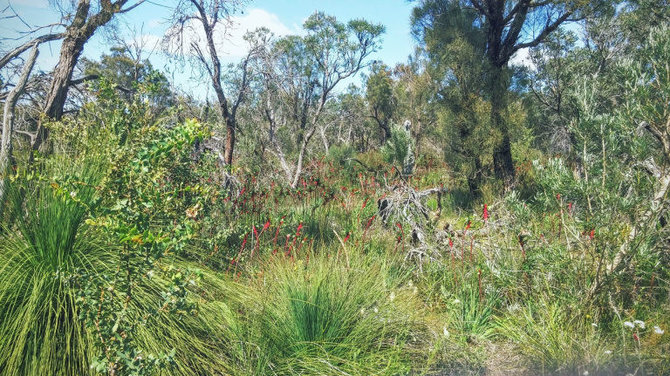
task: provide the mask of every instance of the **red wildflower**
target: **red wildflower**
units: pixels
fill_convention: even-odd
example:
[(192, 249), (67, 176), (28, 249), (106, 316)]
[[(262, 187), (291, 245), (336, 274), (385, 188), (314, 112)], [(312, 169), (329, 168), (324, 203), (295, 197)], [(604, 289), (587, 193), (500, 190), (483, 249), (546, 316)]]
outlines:
[(636, 333), (633, 333), (633, 337), (635, 341), (639, 342), (639, 338)]
[(591, 240), (593, 240), (595, 235), (595, 231), (596, 230), (592, 229), (589, 234), (590, 241)]
[(253, 225), (252, 225), (254, 236), (254, 237), (258, 238), (258, 232), (255, 226)]
[(244, 248), (247, 242), (248, 232), (247, 235), (246, 233), (242, 243), (241, 248), (242, 249)]
[(302, 221), (297, 228), (296, 235), (297, 236), (298, 236), (300, 232), (303, 227)]
[(471, 222), (470, 219), (466, 225), (465, 230), (466, 230), (470, 229), (471, 225)]
[(343, 242), (348, 242), (346, 241), (350, 238), (350, 234), (349, 231), (345, 237)]
[(488, 204), (484, 204), (483, 213), (483, 220), (486, 221), (488, 220), (489, 216), (487, 205)]
[(270, 220), (269, 220), (264, 224), (263, 228), (262, 232), (263, 231), (267, 230), (270, 226)]
[(453, 242), (451, 238), (449, 238), (449, 247), (452, 248), (453, 248)]
[(370, 198), (366, 198), (366, 199), (363, 204), (362, 207), (362, 209), (365, 209), (366, 206), (369, 199)]

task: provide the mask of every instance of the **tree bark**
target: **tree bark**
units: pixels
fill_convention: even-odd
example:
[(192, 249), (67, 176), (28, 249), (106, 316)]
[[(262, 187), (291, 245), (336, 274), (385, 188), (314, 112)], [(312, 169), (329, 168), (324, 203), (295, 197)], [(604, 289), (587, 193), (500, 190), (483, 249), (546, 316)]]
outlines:
[(0, 180), (0, 203), (4, 196), (6, 174), (9, 168), (9, 163), (12, 158), (12, 136), (14, 124), (14, 115), (16, 103), (24, 91), (26, 84), (34, 66), (36, 60), (39, 53), (38, 44), (35, 44), (28, 59), (25, 63), (20, 77), (13, 90), (9, 93), (4, 106), (3, 121), (2, 136), (0, 144), (0, 173), (2, 177)]

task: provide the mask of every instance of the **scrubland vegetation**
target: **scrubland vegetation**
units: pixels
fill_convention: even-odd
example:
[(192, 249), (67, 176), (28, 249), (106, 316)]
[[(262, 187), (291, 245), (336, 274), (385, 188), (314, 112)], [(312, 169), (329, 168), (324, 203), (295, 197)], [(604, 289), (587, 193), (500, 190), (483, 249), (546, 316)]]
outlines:
[[(183, 58), (202, 66), (217, 95), (215, 105), (173, 90), (164, 74), (122, 46), (96, 61), (81, 58), (70, 71), (60, 109), (53, 108), (61, 72), (34, 74), (30, 55), (43, 42), (35, 40), (20, 52), (8, 52), (0, 75), (4, 108), (0, 218), (0, 375), (670, 375), (670, 264), (667, 199), (670, 182), (670, 6), (652, 1), (607, 2), (463, 1), (417, 1), (411, 20), (418, 47), (408, 62), (392, 68), (370, 59), (385, 28), (359, 20), (346, 23), (318, 12), (306, 20), (302, 36), (275, 37), (266, 29), (248, 34), (249, 54), (237, 65), (222, 67), (213, 48)], [(237, 1), (175, 2), (175, 25), (191, 22), (207, 31), (242, 7)], [(92, 23), (94, 11), (112, 16), (131, 4), (121, 1), (111, 9), (103, 2), (79, 16)], [(64, 28), (62, 54), (82, 25), (73, 21)], [(530, 66), (508, 64), (515, 51), (528, 51)], [(364, 87), (344, 87), (346, 77), (365, 73)], [(74, 82), (74, 70), (91, 79)], [(496, 32), (498, 15), (507, 27)], [(526, 27), (540, 27), (534, 37)]]

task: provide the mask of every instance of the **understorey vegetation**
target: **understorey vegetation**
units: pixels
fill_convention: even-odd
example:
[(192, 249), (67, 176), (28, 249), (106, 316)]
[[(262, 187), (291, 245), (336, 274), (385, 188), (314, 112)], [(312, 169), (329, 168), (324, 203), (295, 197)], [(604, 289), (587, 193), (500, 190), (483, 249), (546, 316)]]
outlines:
[[(670, 231), (668, 212), (670, 176), (670, 7), (651, 1), (606, 2), (417, 0), (410, 19), (418, 50), (406, 63), (391, 67), (371, 58), (380, 48), (384, 27), (361, 20), (342, 21), (318, 11), (306, 19), (300, 36), (275, 36), (266, 28), (247, 33), (248, 53), (237, 65), (222, 67), (214, 40), (217, 23), (227, 23), (245, 4), (235, 1), (176, 1), (163, 53), (201, 67), (217, 101), (198, 100), (174, 90), (167, 77), (126, 43), (97, 61), (81, 58), (82, 27), (93, 33), (114, 17), (148, 4), (121, 0), (63, 3), (63, 33), (45, 35), (3, 52), (0, 68), (0, 100), (4, 101), (0, 164), (0, 375), (670, 375)], [(32, 72), (41, 44), (63, 38), (59, 67), (50, 75)], [(187, 43), (189, 29), (204, 31), (204, 40)], [(512, 64), (519, 51), (527, 53), (527, 65)], [(362, 88), (350, 83), (363, 73)], [(74, 67), (84, 78), (72, 78)]]

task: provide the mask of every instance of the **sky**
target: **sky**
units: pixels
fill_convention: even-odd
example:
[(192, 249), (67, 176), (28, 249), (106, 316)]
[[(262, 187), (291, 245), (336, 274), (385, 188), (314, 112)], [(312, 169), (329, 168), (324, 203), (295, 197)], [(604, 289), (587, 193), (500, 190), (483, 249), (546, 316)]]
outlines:
[[(253, 0), (248, 2), (242, 13), (234, 16), (234, 29), (228, 32), (228, 37), (219, 41), (219, 49), (224, 52), (222, 59), (225, 63), (237, 62), (245, 53), (245, 44), (241, 35), (263, 25), (279, 36), (301, 33), (301, 26), (305, 19), (317, 10), (336, 17), (341, 22), (356, 18), (363, 18), (372, 23), (381, 24), (386, 27), (380, 50), (372, 55), (370, 59), (380, 60), (391, 66), (404, 62), (413, 52), (416, 44), (410, 34), (410, 16), (413, 4), (406, 0)], [(118, 29), (129, 38), (143, 41), (149, 58), (153, 65), (167, 74), (177, 86), (201, 99), (212, 95), (209, 85), (203, 86), (203, 78), (193, 72), (190, 65), (176, 65), (160, 51), (159, 43), (168, 26), (166, 21), (171, 15), (172, 0), (149, 0), (121, 17), (116, 24)], [(59, 21), (59, 13), (50, 5), (48, 0), (0, 0), (0, 11), (10, 5), (22, 18), (1, 19), (0, 23), (1, 49), (6, 50), (21, 43), (10, 38), (18, 37), (17, 30), (26, 30), (28, 25), (35, 27), (52, 24)], [(104, 32), (97, 33), (85, 46), (84, 56), (90, 59), (98, 59), (102, 53), (108, 52), (111, 45)], [(38, 68), (45, 71), (51, 70), (58, 60), (59, 42), (53, 42), (40, 48)]]

